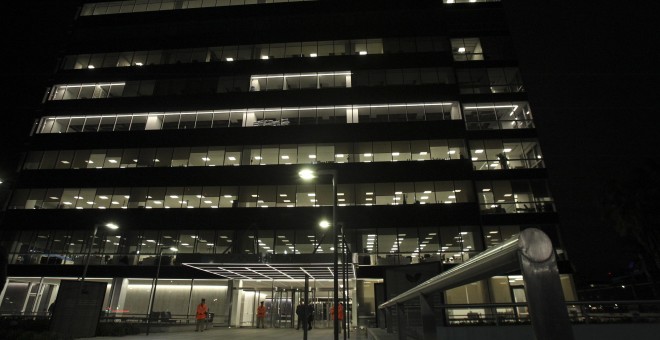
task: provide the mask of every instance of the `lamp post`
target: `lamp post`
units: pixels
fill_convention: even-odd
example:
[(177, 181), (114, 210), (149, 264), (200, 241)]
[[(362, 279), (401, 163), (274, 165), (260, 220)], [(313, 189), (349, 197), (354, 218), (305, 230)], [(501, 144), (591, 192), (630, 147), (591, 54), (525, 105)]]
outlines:
[[(77, 291), (77, 296), (74, 303), (76, 312), (85, 308), (80, 306), (83, 299), (83, 295), (88, 294), (88, 291), (85, 287), (85, 280), (87, 275), (87, 271), (90, 263), (92, 250), (94, 241), (99, 228), (100, 224), (95, 224), (93, 229), (93, 233), (90, 240), (87, 253), (87, 258), (85, 259), (85, 263), (82, 275), (81, 274), (80, 284)], [(66, 331), (70, 335), (75, 332), (75, 327), (73, 322), (70, 322)], [(106, 223), (104, 226), (109, 229), (116, 230), (120, 227), (116, 224), (112, 223)]]
[(333, 328), (334, 340), (339, 340), (339, 322), (338, 318), (339, 296), (338, 269), (338, 237), (336, 219), (337, 197), (337, 186), (336, 184), (338, 175), (336, 170), (322, 170), (316, 171), (309, 169), (304, 169), (299, 172), (299, 176), (303, 179), (308, 180), (314, 179), (319, 175), (328, 175), (332, 176), (332, 199), (333, 203), (332, 208), (332, 218), (333, 240), (334, 249), (333, 252), (333, 303), (335, 310), (335, 316), (333, 322)]
[(341, 239), (342, 255), (342, 283), (343, 287), (342, 292), (344, 308), (343, 309), (342, 329), (344, 330), (343, 335), (343, 339), (345, 340), (350, 337), (350, 329), (349, 308), (349, 303), (348, 294), (349, 294), (347, 265), (348, 261), (347, 245), (343, 223), (341, 226), (341, 233), (342, 241)]
[(151, 294), (148, 313), (147, 318), (147, 322), (146, 335), (149, 335), (151, 319), (151, 316), (153, 311), (153, 307), (155, 300), (155, 296), (159, 275), (162, 259), (162, 254), (164, 250), (169, 250), (173, 252), (177, 252), (179, 250), (175, 247), (170, 247), (168, 248), (162, 247), (159, 251), (157, 255), (156, 260), (158, 262), (156, 275), (154, 281), (153, 288)]
[[(95, 223), (94, 227), (93, 232), (88, 248), (88, 252), (83, 272), (81, 278), (81, 287), (85, 280), (88, 268), (91, 258), (91, 254), (93, 246), (93, 243), (95, 239), (98, 229), (99, 225)], [(104, 225), (109, 229), (114, 230), (115, 230), (119, 228), (119, 226), (113, 223), (108, 223)]]

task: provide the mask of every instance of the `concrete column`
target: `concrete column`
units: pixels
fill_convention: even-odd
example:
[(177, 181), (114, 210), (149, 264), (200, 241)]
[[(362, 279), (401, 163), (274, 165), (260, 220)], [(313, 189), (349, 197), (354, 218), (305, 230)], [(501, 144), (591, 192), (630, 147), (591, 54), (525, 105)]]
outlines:
[(39, 313), (38, 307), (39, 307), (42, 297), (45, 284), (44, 283), (44, 277), (41, 277), (40, 280), (39, 285), (33, 306), (31, 312), (34, 313)]
[(51, 294), (50, 299), (48, 303), (48, 307), (50, 307), (50, 305), (54, 303), (57, 297), (60, 285), (61, 284), (57, 284), (53, 285)]
[(395, 321), (396, 321), (393, 316), (394, 307), (389, 307), (385, 309), (385, 324), (387, 332), (388, 333), (393, 333), (393, 326)]
[(356, 278), (354, 281), (354, 285), (352, 294), (353, 300), (352, 298), (351, 324), (354, 329), (357, 329), (358, 325), (358, 306), (359, 302), (358, 295), (358, 281)]
[(240, 327), (241, 320), (242, 316), (242, 302), (243, 294), (241, 289), (243, 284), (243, 280), (238, 280), (238, 282), (234, 281), (237, 287), (232, 287), (231, 295), (231, 299), (232, 303), (231, 302), (230, 321), (231, 319), (230, 327)]
[(9, 282), (9, 281), (8, 277), (5, 281), (5, 283), (1, 292), (0, 293), (0, 306), (2, 305), (2, 301), (4, 301), (4, 297), (6, 293)]
[(310, 316), (308, 315), (309, 309), (310, 300), (309, 297), (309, 277), (306, 273), (305, 275), (304, 288), (303, 298), (304, 296), (304, 300), (303, 321), (302, 320), (301, 325), (303, 328), (303, 339), (306, 340), (308, 339), (308, 320)]
[(405, 311), (404, 304), (400, 303), (396, 304), (397, 317), (398, 331), (398, 336), (399, 340), (407, 340), (406, 332), (406, 328)]
[[(192, 301), (192, 297), (194, 288), (194, 284), (195, 278), (191, 279), (189, 295), (188, 302), (188, 306), (186, 314), (189, 315), (195, 315), (195, 319), (196, 317), (196, 305), (192, 305), (195, 303)], [(193, 308), (195, 308), (194, 312), (193, 309)]]
[(112, 283), (112, 290), (110, 298), (110, 310), (119, 310), (123, 309), (126, 297), (128, 282), (128, 278), (113, 278)]
[(227, 282), (226, 299), (226, 309), (224, 315), (227, 315), (227, 324), (230, 328), (231, 327), (232, 317), (231, 312), (232, 314), (233, 300), (233, 294), (234, 280), (228, 280)]
[(23, 308), (22, 306), (21, 312), (24, 313), (26, 312), (27, 305), (29, 300), (31, 291), (34, 284), (33, 282), (29, 282), (27, 290), (27, 293), (23, 303)]
[(420, 293), (420, 302), (422, 323), (423, 337), (424, 340), (436, 340), (437, 336), (437, 331), (434, 312), (432, 306), (432, 300), (426, 295)]
[[(438, 323), (438, 327), (447, 327), (449, 324), (447, 314), (447, 310), (446, 308), (442, 308), (437, 312), (438, 316), (438, 319), (442, 320)], [(444, 290), (439, 296), (441, 305), (445, 305), (446, 301), (445, 297), (446, 297)]]

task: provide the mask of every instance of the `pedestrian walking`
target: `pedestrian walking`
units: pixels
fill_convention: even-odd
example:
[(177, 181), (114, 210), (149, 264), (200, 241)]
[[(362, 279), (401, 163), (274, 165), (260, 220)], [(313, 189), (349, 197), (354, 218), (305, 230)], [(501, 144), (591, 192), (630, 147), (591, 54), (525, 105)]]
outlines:
[(196, 332), (198, 331), (203, 332), (206, 327), (206, 322), (208, 311), (208, 307), (205, 303), (205, 299), (201, 299), (201, 303), (197, 305), (196, 312)]
[(307, 314), (308, 330), (311, 330), (314, 319), (314, 308), (313, 304), (309, 304), (307, 307)]
[(299, 304), (296, 308), (296, 314), (298, 319), (297, 321), (297, 325), (296, 330), (299, 330), (301, 326), (306, 327), (307, 323), (305, 320), (305, 312), (306, 306), (305, 306), (303, 301), (301, 300)]

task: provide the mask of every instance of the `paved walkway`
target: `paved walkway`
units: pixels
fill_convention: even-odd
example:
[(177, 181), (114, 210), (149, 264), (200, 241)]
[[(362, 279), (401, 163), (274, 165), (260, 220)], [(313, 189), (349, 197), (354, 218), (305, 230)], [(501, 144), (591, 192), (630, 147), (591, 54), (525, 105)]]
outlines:
[[(303, 330), (275, 328), (258, 329), (250, 328), (214, 328), (200, 333), (192, 331), (185, 331), (165, 333), (151, 333), (148, 337), (144, 333), (137, 335), (118, 337), (106, 337), (84, 338), (85, 339), (99, 339), (143, 340), (151, 339), (158, 340), (181, 340), (198, 339), (202, 340), (213, 339), (233, 340), (238, 339), (256, 339), (260, 340), (281, 339), (293, 340), (298, 339), (303, 339)], [(332, 329), (314, 329), (308, 332), (308, 340), (327, 340), (333, 337)], [(351, 340), (366, 340), (367, 338), (365, 330), (358, 331), (350, 333)], [(343, 340), (343, 332), (339, 337)]]

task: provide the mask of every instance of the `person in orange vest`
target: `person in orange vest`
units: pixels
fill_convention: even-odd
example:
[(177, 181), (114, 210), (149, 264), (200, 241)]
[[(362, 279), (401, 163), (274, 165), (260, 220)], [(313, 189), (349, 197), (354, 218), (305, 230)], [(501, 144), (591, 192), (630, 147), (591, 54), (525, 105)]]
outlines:
[(205, 299), (201, 299), (201, 304), (197, 305), (196, 312), (196, 332), (198, 331), (203, 332), (203, 331), (206, 327), (206, 320), (208, 312), (208, 307), (205, 303)]
[[(343, 330), (345, 330), (345, 325), (343, 321), (344, 319), (344, 307), (343, 303), (339, 302), (338, 313), (338, 318)], [(335, 317), (335, 309), (333, 305), (330, 309), (330, 318), (334, 323)]]
[(259, 326), (261, 325), (261, 329), (262, 328), (265, 328), (264, 323), (266, 315), (266, 308), (264, 305), (264, 301), (262, 301), (257, 309), (257, 323), (256, 328), (260, 328)]

